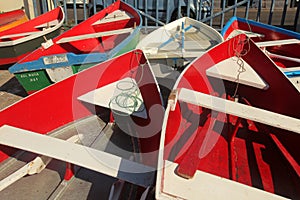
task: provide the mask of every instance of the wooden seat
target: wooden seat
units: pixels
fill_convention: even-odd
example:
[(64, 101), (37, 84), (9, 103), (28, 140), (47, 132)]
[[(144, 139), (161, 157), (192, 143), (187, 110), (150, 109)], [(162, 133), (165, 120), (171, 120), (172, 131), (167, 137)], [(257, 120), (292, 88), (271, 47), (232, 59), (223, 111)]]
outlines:
[(295, 44), (299, 44), (300, 42), (300, 40), (296, 39), (284, 39), (282, 40), (276, 40), (268, 41), (260, 42), (256, 42), (256, 45), (259, 47), (264, 47), (277, 46), (282, 45)]
[(114, 177), (145, 187), (153, 185), (155, 169), (129, 160), (124, 159), (118, 156), (94, 149), (93, 148), (48, 136), (6, 125), (5, 125), (0, 128), (0, 144), (47, 156), (48, 157), (56, 159), (83, 167)]
[(109, 14), (102, 19), (99, 20), (92, 24), (92, 26), (102, 24), (108, 23), (116, 21), (124, 20), (128, 20), (132, 18), (129, 14), (124, 11), (118, 10), (115, 11)]
[(59, 24), (59, 21), (56, 19), (51, 21), (35, 26), (35, 28), (47, 28), (55, 26)]
[(250, 200), (255, 199), (287, 199), (274, 194), (243, 184), (218, 176), (211, 174), (198, 170), (193, 178), (194, 179), (186, 179), (182, 178), (175, 173), (178, 164), (164, 159), (163, 166), (161, 176), (159, 180), (158, 180), (162, 186), (160, 193), (171, 194), (177, 197), (184, 199), (199, 199), (200, 195), (208, 199), (222, 199), (230, 193), (230, 199), (246, 199)]
[[(77, 98), (85, 102), (103, 107), (109, 108), (115, 111), (122, 113), (126, 115), (132, 115), (146, 119), (147, 119), (147, 114), (144, 105), (142, 96), (135, 80), (131, 78), (124, 78), (124, 79), (117, 81), (87, 93)], [(117, 98), (121, 101), (127, 104), (120, 105), (113, 100)], [(132, 98), (124, 99), (131, 95)], [(135, 108), (132, 107), (135, 105)], [(135, 93), (130, 93), (133, 92)]]
[(120, 34), (130, 33), (135, 29), (133, 28), (123, 28), (125, 29), (121, 29), (110, 31), (101, 32), (95, 33), (86, 34), (75, 36), (66, 37), (59, 39), (61, 40), (56, 41), (57, 44), (66, 43), (77, 41), (88, 39), (97, 38), (107, 36), (115, 35)]
[(207, 76), (208, 76), (221, 79), (226, 80), (233, 82), (238, 82), (242, 84), (250, 86), (261, 89), (266, 89), (268, 88), (268, 84), (257, 74), (247, 62), (243, 61), (244, 65), (243, 64), (244, 70), (239, 76), (239, 80), (238, 77), (238, 73), (240, 67), (237, 63), (236, 59), (232, 58), (228, 58), (228, 59), (222, 61), (218, 63), (212, 67), (206, 70), (206, 72)]
[(178, 100), (200, 106), (217, 111), (243, 118), (282, 129), (294, 132), (300, 134), (300, 120), (298, 119), (277, 113), (262, 109), (231, 101), (210, 95), (203, 93), (183, 88), (179, 92)]
[(38, 33), (42, 31), (33, 31), (31, 32), (25, 32), (13, 34), (1, 36), (0, 39), (9, 39), (17, 37), (20, 37), (32, 35)]

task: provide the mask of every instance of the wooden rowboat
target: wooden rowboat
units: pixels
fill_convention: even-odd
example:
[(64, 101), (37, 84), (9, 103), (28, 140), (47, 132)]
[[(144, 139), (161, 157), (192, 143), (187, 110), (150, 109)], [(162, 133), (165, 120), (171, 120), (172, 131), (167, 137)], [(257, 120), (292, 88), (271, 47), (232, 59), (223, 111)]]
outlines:
[(62, 7), (57, 7), (57, 8), (26, 22), (14, 27), (4, 31), (0, 32), (0, 65), (12, 64), (18, 61), (24, 57), (29, 53), (39, 47), (46, 40), (53, 38), (60, 34), (60, 28), (64, 21), (65, 16)]
[(138, 49), (142, 49), (145, 53), (150, 62), (158, 62), (163, 63), (169, 66), (176, 68), (182, 67), (184, 62), (185, 63), (203, 54), (207, 50), (220, 43), (224, 40), (218, 31), (203, 23), (193, 19), (186, 17), (182, 18), (177, 20), (163, 26), (157, 29), (150, 33), (139, 42), (137, 46)]
[(20, 9), (19, 10), (15, 10), (3, 13), (0, 14), (0, 32), (14, 27), (28, 21), (28, 19), (24, 11), (25, 10)]
[(166, 101), (173, 86), (180, 73), (192, 60), (201, 55), (206, 51), (216, 45), (222, 42), (223, 38), (219, 32), (204, 23), (198, 21), (187, 17), (184, 17), (167, 24), (153, 31), (144, 37), (137, 45), (137, 49), (142, 49), (150, 63), (155, 75), (157, 79), (165, 100)]
[[(36, 199), (100, 199), (108, 199), (108, 197), (122, 191), (121, 183), (123, 182), (125, 194), (129, 196), (130, 189), (127, 184), (131, 183), (134, 190), (131, 194), (137, 193), (137, 186), (143, 188), (154, 185), (155, 173), (157, 162), (157, 153), (164, 110), (156, 80), (142, 51), (134, 50), (85, 70), (35, 93), (8, 107), (0, 112), (0, 142), (1, 146), (0, 163), (0, 199), (20, 199), (20, 195), (29, 195), (25, 198)], [(110, 189), (114, 186), (114, 193), (110, 193)], [(38, 175), (21, 177), (38, 173)]]
[(139, 38), (139, 34), (141, 23), (141, 17), (136, 9), (120, 1), (117, 1), (71, 29), (65, 32), (53, 40), (49, 46), (43, 46), (33, 52), (25, 58), (17, 63), (8, 70), (15, 75), (21, 84), (29, 94), (61, 80), (77, 72), (130, 50), (134, 49)]
[(252, 39), (276, 64), (286, 75), (300, 91), (300, 39), (300, 35), (299, 33), (288, 30), (274, 26), (254, 21), (236, 17), (232, 17), (226, 24), (221, 33), (224, 37), (225, 40), (232, 37), (235, 35), (243, 33)]
[(156, 199), (198, 199), (202, 196), (206, 199), (223, 199), (229, 195), (231, 199), (298, 199), (300, 195), (300, 156), (298, 146), (300, 139), (300, 110), (298, 105), (300, 101), (300, 95), (297, 90), (268, 56), (258, 48), (252, 40), (243, 35), (238, 35), (213, 48), (187, 66), (175, 84), (174, 89), (169, 98), (163, 125), (157, 176), (156, 191)]

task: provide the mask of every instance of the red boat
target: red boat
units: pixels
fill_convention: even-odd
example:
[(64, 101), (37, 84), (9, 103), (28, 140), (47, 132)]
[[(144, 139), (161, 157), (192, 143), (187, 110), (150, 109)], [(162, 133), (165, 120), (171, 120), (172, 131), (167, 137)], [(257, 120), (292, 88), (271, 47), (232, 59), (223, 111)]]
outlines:
[[(85, 70), (62, 81), (37, 92), (8, 107), (0, 112), (0, 142), (1, 146), (0, 183), (0, 199), (18, 199), (25, 193), (32, 199), (66, 198), (85, 199), (101, 198), (106, 199), (110, 194), (110, 189), (115, 185), (113, 196), (119, 190), (120, 182), (126, 185), (124, 189), (127, 196), (130, 188), (147, 187), (154, 184), (154, 176), (157, 163), (157, 153), (164, 110), (158, 86), (151, 69), (142, 51), (135, 50)], [(41, 172), (39, 175), (23, 177), (24, 176)], [(124, 181), (134, 184), (129, 186)]]
[(65, 16), (62, 7), (58, 7), (54, 9), (33, 19), (14, 27), (1, 32), (0, 33), (0, 65), (12, 64), (18, 61), (37, 48), (41, 46), (41, 44), (59, 35), (61, 31), (60, 28), (64, 22)]
[(42, 46), (34, 51), (29, 55), (9, 68), (9, 71), (15, 75), (28, 94), (30, 94), (72, 75), (77, 72), (114, 57), (134, 49), (138, 41), (142, 19), (137, 10), (122, 1), (117, 1), (104, 9), (53, 39), (51, 44)]
[(202, 197), (208, 199), (222, 199), (226, 198), (235, 199), (300, 199), (300, 156), (298, 146), (300, 142), (300, 94), (295, 87), (285, 76), (269, 57), (250, 39), (243, 34), (230, 39), (210, 50), (190, 64), (183, 72), (175, 84), (174, 89), (169, 98), (163, 124), (156, 188), (156, 199), (198, 199)]
[(0, 14), (0, 32), (14, 27), (23, 23), (27, 21), (28, 21), (28, 19), (24, 11), (25, 10), (20, 9), (19, 10), (15, 10), (3, 13)]
[(300, 62), (300, 34), (289, 30), (274, 26), (258, 22), (237, 17), (232, 17), (226, 24), (221, 33), (225, 40), (234, 36), (235, 35), (243, 33), (252, 39), (276, 64), (285, 74), (297, 87), (300, 92), (300, 70), (299, 66)]

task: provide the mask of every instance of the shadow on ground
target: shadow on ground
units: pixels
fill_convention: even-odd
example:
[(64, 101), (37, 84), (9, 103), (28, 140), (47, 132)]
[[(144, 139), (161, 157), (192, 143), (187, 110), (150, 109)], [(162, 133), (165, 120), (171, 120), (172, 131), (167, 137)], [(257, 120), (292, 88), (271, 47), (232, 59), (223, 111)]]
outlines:
[(0, 89), (0, 91), (2, 91), (13, 94), (23, 97), (24, 97), (28, 96), (25, 90), (24, 89), (15, 77), (12, 78), (1, 86)]

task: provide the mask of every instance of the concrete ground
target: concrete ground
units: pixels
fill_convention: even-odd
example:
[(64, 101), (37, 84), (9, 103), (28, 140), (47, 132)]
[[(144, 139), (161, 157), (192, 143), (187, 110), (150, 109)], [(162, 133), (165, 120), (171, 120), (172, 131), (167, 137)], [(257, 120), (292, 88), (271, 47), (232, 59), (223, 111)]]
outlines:
[(4, 69), (1, 69), (0, 72), (0, 110), (10, 105), (26, 96), (27, 96), (27, 94), (23, 88), (19, 83), (17, 79), (15, 78), (13, 74), (10, 74), (8, 70)]

